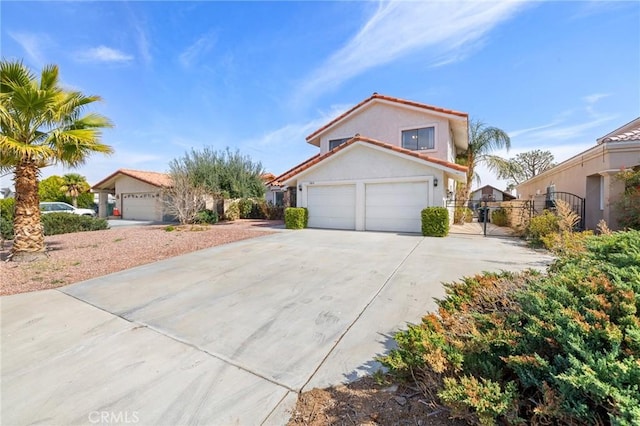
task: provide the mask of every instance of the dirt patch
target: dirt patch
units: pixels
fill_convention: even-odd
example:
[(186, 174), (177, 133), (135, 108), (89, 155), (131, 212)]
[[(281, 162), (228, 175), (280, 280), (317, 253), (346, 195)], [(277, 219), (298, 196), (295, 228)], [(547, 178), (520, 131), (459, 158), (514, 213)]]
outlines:
[(275, 232), (272, 228), (280, 226), (283, 221), (245, 220), (225, 222), (211, 226), (176, 227), (168, 232), (166, 226), (150, 226), (116, 227), (106, 230), (57, 235), (46, 237), (47, 258), (39, 261), (21, 263), (6, 261), (11, 251), (11, 242), (5, 241), (0, 252), (0, 272), (1, 280), (0, 295), (6, 295), (53, 288), (62, 286), (195, 251), (232, 242), (265, 235)]
[(444, 426), (462, 426), (467, 424), (463, 421), (450, 419), (448, 410), (444, 407), (440, 406), (421, 392), (406, 386), (398, 385), (379, 385), (373, 378), (367, 377), (352, 383), (323, 389), (313, 389), (301, 394), (287, 426), (360, 425), (364, 426), (383, 425)]

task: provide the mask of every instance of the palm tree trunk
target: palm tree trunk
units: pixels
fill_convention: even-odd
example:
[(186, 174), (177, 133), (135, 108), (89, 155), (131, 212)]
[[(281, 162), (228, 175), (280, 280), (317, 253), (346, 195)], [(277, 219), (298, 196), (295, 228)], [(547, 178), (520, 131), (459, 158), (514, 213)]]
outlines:
[(15, 168), (15, 188), (16, 198), (14, 220), (14, 237), (12, 249), (12, 261), (32, 261), (46, 257), (45, 251), (44, 236), (39, 205), (38, 184), (39, 167), (31, 160), (23, 160)]

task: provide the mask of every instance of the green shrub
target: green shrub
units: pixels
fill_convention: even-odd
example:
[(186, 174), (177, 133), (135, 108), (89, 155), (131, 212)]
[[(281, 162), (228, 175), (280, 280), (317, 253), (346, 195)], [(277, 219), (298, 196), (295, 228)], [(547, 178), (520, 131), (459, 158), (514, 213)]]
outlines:
[(14, 217), (15, 205), (15, 198), (7, 198), (5, 199), (0, 199), (0, 217), (12, 223)]
[(498, 208), (491, 213), (491, 221), (494, 225), (499, 226), (507, 226), (508, 222), (508, 218), (506, 209), (502, 208)]
[(0, 236), (4, 239), (8, 240), (12, 240), (14, 236), (13, 227), (13, 221), (11, 220), (7, 220), (4, 216), (0, 216)]
[(430, 207), (422, 210), (421, 214), (422, 222), (422, 234), (425, 236), (443, 237), (449, 234), (449, 213), (447, 209), (443, 207)]
[(426, 315), (420, 324), (411, 326), (394, 336), (398, 347), (380, 361), (397, 377), (414, 378), (419, 381), (419, 388), (439, 388), (438, 396), (457, 416), (473, 416), (471, 420), (483, 424), (599, 424), (640, 425), (640, 253), (640, 231), (628, 231), (599, 236), (582, 235), (572, 243), (583, 248), (562, 252), (546, 276), (529, 270), (519, 273), (486, 273), (446, 286), (446, 298), (438, 301), (439, 313)]
[(543, 237), (553, 233), (559, 232), (559, 222), (558, 217), (548, 210), (544, 210), (543, 214), (533, 217), (530, 222), (525, 231), (525, 235), (533, 247), (540, 247), (544, 246)]
[(470, 208), (466, 207), (456, 207), (454, 211), (454, 223), (459, 224), (468, 223), (472, 222), (473, 218), (473, 212)]
[(195, 223), (204, 224), (214, 224), (218, 222), (218, 213), (215, 211), (207, 209), (198, 212), (194, 221)]
[(53, 235), (78, 232), (87, 231), (103, 230), (108, 228), (108, 223), (106, 219), (100, 218), (95, 218), (88, 216), (84, 216), (67, 213), (52, 213), (48, 214), (42, 214), (41, 219), (44, 229), (44, 235)]
[(225, 219), (230, 221), (234, 221), (240, 219), (240, 211), (239, 202), (237, 201), (233, 201), (228, 207), (226, 212), (225, 213)]
[(308, 210), (305, 208), (294, 208), (290, 207), (285, 209), (284, 214), (285, 227), (288, 229), (302, 229), (307, 227), (308, 221)]
[(243, 198), (238, 201), (238, 203), (239, 211), (241, 220), (242, 219), (247, 219), (251, 218), (251, 213), (253, 209), (254, 201), (251, 199), (247, 198)]
[(168, 225), (164, 227), (164, 230), (167, 232), (172, 232), (176, 230), (176, 228), (172, 225)]

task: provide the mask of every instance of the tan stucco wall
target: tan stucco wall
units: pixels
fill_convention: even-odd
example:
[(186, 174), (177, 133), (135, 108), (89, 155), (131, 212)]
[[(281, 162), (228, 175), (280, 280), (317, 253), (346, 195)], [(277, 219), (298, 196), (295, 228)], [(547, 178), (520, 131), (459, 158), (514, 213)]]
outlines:
[[(537, 195), (544, 195), (547, 187), (555, 184), (555, 190), (561, 192), (570, 192), (586, 199), (585, 216), (587, 229), (594, 229), (600, 219), (604, 219), (611, 229), (618, 229), (617, 218), (614, 206), (619, 199), (624, 188), (622, 184), (615, 179), (615, 175), (623, 168), (629, 168), (640, 165), (640, 141), (630, 142), (611, 142), (598, 145), (560, 164), (554, 168), (518, 186), (517, 189), (520, 199), (529, 199)], [(603, 197), (602, 210), (600, 200), (601, 192)], [(602, 193), (600, 187), (603, 183)]]
[(435, 149), (420, 151), (430, 156), (448, 161), (453, 157), (449, 154), (451, 137), (448, 118), (386, 104), (374, 103), (338, 124), (322, 135), (320, 145), (320, 152), (325, 153), (329, 151), (329, 140), (353, 137), (357, 134), (401, 147), (401, 132), (405, 130), (435, 126)]

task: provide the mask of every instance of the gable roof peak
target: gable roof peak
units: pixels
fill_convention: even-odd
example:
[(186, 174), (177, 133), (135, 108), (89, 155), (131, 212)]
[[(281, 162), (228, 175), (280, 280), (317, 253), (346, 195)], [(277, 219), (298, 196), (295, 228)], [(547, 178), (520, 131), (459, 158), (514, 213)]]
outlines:
[(374, 91), (372, 95), (318, 129), (305, 138), (309, 143), (319, 135), (362, 108), (371, 102), (381, 101), (385, 103), (392, 103), (402, 106), (424, 110), (431, 112), (443, 114), (455, 117), (462, 120), (468, 120), (468, 113), (458, 111), (413, 101), (380, 94)]

